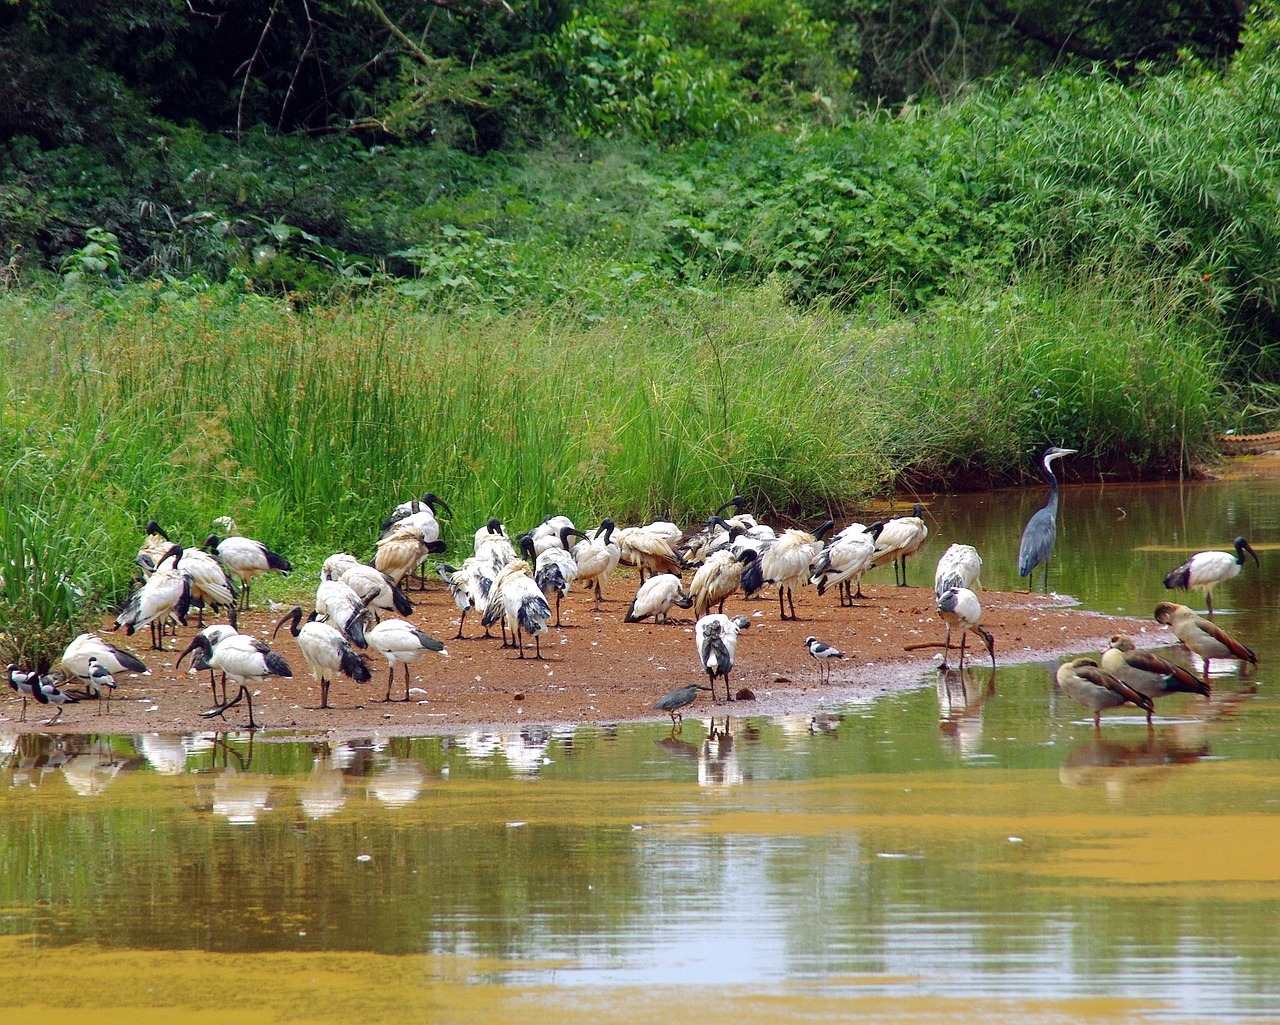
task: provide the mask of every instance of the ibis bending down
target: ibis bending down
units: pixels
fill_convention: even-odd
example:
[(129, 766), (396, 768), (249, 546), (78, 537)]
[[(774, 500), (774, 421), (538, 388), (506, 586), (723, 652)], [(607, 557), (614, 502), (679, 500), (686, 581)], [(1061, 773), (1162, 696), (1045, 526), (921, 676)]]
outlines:
[(736, 554), (727, 548), (711, 553), (694, 575), (689, 588), (694, 618), (698, 619), (710, 612), (712, 608), (718, 606), (717, 611), (722, 613), (725, 600), (740, 588), (744, 568), (758, 559), (758, 553), (753, 549), (746, 549)]
[(520, 658), (524, 659), (523, 634), (530, 633), (535, 641), (535, 658), (541, 659), (539, 635), (547, 630), (547, 625), (552, 615), (552, 610), (531, 574), (528, 564), (521, 560), (516, 560), (505, 568), (491, 588), (488, 606), (482, 620), (483, 625), (488, 626), (501, 620), (509, 631), (518, 649)]
[(448, 652), (442, 642), (404, 620), (388, 619), (380, 623), (367, 633), (368, 644), (387, 658), (389, 665), (388, 686), (385, 701), (390, 701), (395, 667), (398, 661), (404, 666), (405, 688), (404, 702), (410, 701), (410, 679), (409, 664), (420, 659), (427, 651), (435, 651), (447, 656)]
[(250, 601), (250, 582), (258, 576), (268, 572), (290, 573), (292, 569), (291, 564), (283, 557), (271, 551), (261, 542), (241, 536), (233, 535), (220, 539), (212, 533), (205, 541), (205, 550), (218, 558), (232, 578), (240, 583), (242, 588), (243, 608), (248, 608)]
[(1234, 542), (1235, 555), (1221, 551), (1203, 551), (1195, 554), (1185, 562), (1168, 573), (1163, 580), (1166, 589), (1195, 589), (1205, 594), (1209, 618), (1213, 617), (1212, 589), (1219, 583), (1237, 576), (1244, 564), (1244, 554), (1246, 550), (1254, 559), (1256, 565), (1261, 566), (1257, 554), (1244, 537), (1237, 537)]
[(733, 700), (729, 677), (734, 661), (738, 633), (750, 627), (750, 620), (745, 616), (730, 617), (716, 613), (700, 617), (695, 627), (695, 639), (701, 664), (708, 676), (711, 691), (714, 701), (716, 676), (724, 677), (727, 700)]
[(1084, 656), (1064, 663), (1058, 668), (1056, 676), (1059, 687), (1070, 697), (1092, 711), (1096, 730), (1100, 729), (1100, 715), (1103, 710), (1129, 703), (1144, 709), (1149, 724), (1153, 711), (1152, 699), (1131, 687), (1111, 673), (1100, 668), (1095, 660)]
[(1187, 669), (1152, 652), (1138, 649), (1129, 635), (1113, 635), (1101, 656), (1101, 668), (1111, 673), (1136, 690), (1153, 699), (1177, 692), (1193, 693), (1208, 697), (1211, 691), (1207, 681), (1202, 681)]
[[(809, 583), (814, 563), (820, 555), (824, 546), (822, 538), (834, 525), (834, 521), (828, 520), (813, 533), (795, 528), (784, 530), (775, 541), (764, 549), (759, 559), (763, 580), (777, 584), (781, 620), (798, 618), (794, 609), (793, 591)], [(783, 605), (784, 591), (790, 617)]]
[[(837, 586), (840, 607), (852, 606), (855, 597), (862, 598), (860, 580), (862, 575), (874, 566), (876, 555), (876, 542), (885, 525), (876, 523), (867, 529), (860, 524), (852, 524), (841, 531), (823, 551), (814, 565), (810, 582), (816, 585), (820, 597), (833, 584)], [(853, 593), (850, 581), (857, 582), (857, 594)]]
[(1050, 495), (1047, 503), (1030, 518), (1022, 535), (1019, 553), (1019, 576), (1029, 578), (1028, 592), (1034, 590), (1033, 574), (1035, 567), (1043, 563), (1045, 567), (1045, 594), (1049, 592), (1049, 564), (1056, 538), (1056, 520), (1059, 503), (1059, 492), (1057, 479), (1052, 468), (1052, 461), (1076, 453), (1076, 450), (1050, 446), (1044, 453), (1042, 463), (1043, 469), (1050, 486)]
[(1182, 644), (1201, 657), (1204, 664), (1204, 681), (1208, 683), (1211, 658), (1230, 658), (1254, 665), (1259, 661), (1254, 652), (1208, 620), (1199, 616), (1186, 606), (1169, 602), (1161, 602), (1155, 607), (1154, 618), (1158, 622), (1169, 626)]
[(273, 634), (273, 638), (287, 622), (309, 668), (321, 687), (321, 708), (328, 708), (328, 692), (333, 679), (339, 672), (358, 683), (369, 682), (371, 673), (363, 657), (354, 649), (346, 636), (331, 624), (317, 622), (317, 613), (313, 611), (306, 622), (302, 624), (302, 608), (296, 605), (278, 623)]
[(995, 668), (994, 641), (991, 633), (980, 625), (982, 611), (980, 603), (973, 591), (963, 587), (950, 587), (937, 600), (937, 612), (947, 625), (947, 634), (943, 660), (939, 668), (943, 670), (947, 669), (947, 658), (953, 628), (960, 628), (961, 634), (959, 667), (962, 671), (967, 632), (973, 632), (983, 639)]
[(679, 577), (671, 574), (656, 574), (640, 585), (623, 621), (629, 623), (638, 622), (653, 616), (654, 622), (666, 622), (672, 605), (686, 610), (693, 605), (694, 599), (683, 591)]

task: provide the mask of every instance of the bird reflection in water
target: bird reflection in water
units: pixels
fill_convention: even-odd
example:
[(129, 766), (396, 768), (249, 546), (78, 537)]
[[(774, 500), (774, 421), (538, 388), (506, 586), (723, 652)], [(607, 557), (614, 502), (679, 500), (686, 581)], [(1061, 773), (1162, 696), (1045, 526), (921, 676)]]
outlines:
[(1192, 763), (1209, 754), (1209, 741), (1199, 729), (1188, 736), (1172, 729), (1159, 731), (1149, 730), (1141, 742), (1126, 742), (1095, 735), (1071, 751), (1059, 771), (1059, 781), (1068, 786), (1101, 786), (1110, 801), (1122, 800), (1132, 788), (1151, 784), (1166, 778), (1176, 766)]
[(936, 689), (939, 706), (939, 726), (944, 744), (954, 748), (964, 759), (977, 755), (982, 736), (983, 716), (983, 705), (995, 692), (995, 668), (961, 670), (950, 668), (937, 674)]
[(708, 733), (702, 744), (698, 764), (698, 782), (700, 786), (731, 786), (741, 784), (744, 778), (738, 760), (733, 737), (730, 731), (730, 718), (725, 716), (722, 726), (718, 726), (715, 718), (709, 720)]

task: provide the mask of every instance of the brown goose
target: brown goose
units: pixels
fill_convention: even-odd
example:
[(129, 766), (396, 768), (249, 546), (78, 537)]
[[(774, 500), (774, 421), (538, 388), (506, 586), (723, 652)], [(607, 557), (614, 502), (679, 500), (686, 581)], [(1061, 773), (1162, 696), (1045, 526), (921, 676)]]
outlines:
[(1082, 656), (1062, 664), (1057, 671), (1057, 681), (1059, 686), (1068, 696), (1092, 711), (1096, 730), (1100, 728), (1100, 714), (1102, 710), (1131, 703), (1143, 709), (1150, 725), (1153, 709), (1152, 699), (1134, 689), (1112, 674), (1100, 668), (1094, 659)]
[(1204, 680), (1208, 682), (1210, 660), (1214, 658), (1231, 658), (1254, 665), (1258, 663), (1257, 655), (1207, 619), (1197, 616), (1193, 610), (1183, 605), (1169, 602), (1161, 602), (1155, 607), (1154, 618), (1158, 622), (1169, 626), (1182, 644), (1201, 657), (1204, 662)]
[(1111, 673), (1141, 693), (1153, 699), (1169, 694), (1181, 692), (1199, 694), (1206, 697), (1210, 696), (1210, 687), (1185, 668), (1150, 651), (1138, 650), (1129, 635), (1114, 635), (1101, 657), (1101, 668)]

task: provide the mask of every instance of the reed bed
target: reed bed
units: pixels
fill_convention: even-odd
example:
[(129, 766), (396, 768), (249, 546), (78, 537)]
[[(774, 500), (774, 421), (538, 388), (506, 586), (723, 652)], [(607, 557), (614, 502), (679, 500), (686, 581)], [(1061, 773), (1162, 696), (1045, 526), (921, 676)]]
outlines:
[(229, 306), (203, 295), (172, 302), (131, 296), (104, 309), (56, 306), (13, 295), (0, 300), (0, 323), (13, 357), (4, 371), (6, 484), (0, 529), (9, 567), (35, 559), (46, 581), (65, 577), (86, 595), (71, 602), (55, 593), (41, 608), (19, 608), (7, 574), (5, 618), (63, 624), (122, 599), (145, 521), (153, 517), (185, 544), (201, 543), (222, 515), (295, 562), (296, 591), (307, 591), (320, 558), (339, 549), (370, 558), (378, 524), (392, 505), (430, 488), (454, 509), (444, 536), (462, 550), (471, 531), (493, 514), (518, 531), (562, 511), (586, 527), (609, 515), (622, 524), (659, 516), (694, 523), (735, 492), (747, 495), (759, 513), (812, 521), (859, 503), (903, 478), (944, 482), (981, 464), (993, 480), (1015, 479), (1048, 440), (1080, 448), (1102, 463), (1120, 456), (1175, 470), (1223, 411), (1216, 369), (1194, 324), (1162, 316), (1154, 298), (1101, 286), (1060, 291), (1030, 287), (913, 316), (791, 307), (774, 281), (760, 288), (715, 296), (691, 294), (661, 313), (590, 323), (549, 313), (488, 319), (427, 314), (388, 300), (297, 314), (281, 303), (252, 300)]

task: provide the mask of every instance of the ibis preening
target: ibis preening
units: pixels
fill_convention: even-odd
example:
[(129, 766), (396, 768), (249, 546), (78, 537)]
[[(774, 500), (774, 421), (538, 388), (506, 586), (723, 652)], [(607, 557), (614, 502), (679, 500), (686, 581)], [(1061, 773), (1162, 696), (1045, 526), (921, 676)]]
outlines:
[(1150, 723), (1153, 710), (1152, 699), (1100, 667), (1093, 658), (1080, 657), (1059, 665), (1056, 676), (1058, 684), (1062, 691), (1092, 712), (1096, 730), (1100, 728), (1100, 715), (1103, 710), (1129, 703), (1133, 704), (1144, 710)]
[(1179, 692), (1199, 694), (1207, 698), (1210, 694), (1209, 682), (1201, 680), (1184, 667), (1172, 662), (1153, 652), (1138, 649), (1129, 635), (1114, 635), (1100, 657), (1101, 668), (1111, 673), (1136, 690), (1152, 699)]
[(1164, 579), (1166, 589), (1196, 589), (1205, 593), (1208, 615), (1212, 619), (1213, 611), (1211, 591), (1215, 585), (1238, 575), (1245, 562), (1244, 552), (1248, 552), (1254, 559), (1256, 565), (1261, 566), (1257, 554), (1244, 537), (1237, 537), (1234, 542), (1235, 555), (1221, 551), (1200, 551), (1167, 574)]
[(388, 686), (385, 701), (391, 701), (391, 691), (394, 675), (394, 668), (397, 662), (403, 664), (405, 681), (404, 701), (410, 701), (410, 679), (409, 664), (417, 660), (430, 651), (438, 652), (447, 657), (447, 650), (442, 642), (417, 628), (405, 620), (387, 619), (377, 625), (367, 633), (369, 645), (387, 658), (389, 665)]
[(937, 611), (948, 627), (943, 660), (939, 668), (943, 670), (947, 669), (947, 658), (953, 627), (961, 631), (959, 667), (962, 671), (967, 633), (973, 632), (983, 639), (995, 668), (994, 641), (992, 634), (980, 625), (982, 610), (978, 598), (972, 590), (962, 587), (950, 587), (937, 600)]
[(615, 540), (619, 547), (620, 562), (625, 565), (638, 567), (640, 582), (644, 582), (646, 570), (651, 574), (670, 574), (678, 576), (684, 566), (683, 562), (673, 549), (670, 528), (675, 529), (675, 539), (678, 544), (680, 534), (679, 529), (665, 522), (657, 522), (647, 526), (621, 528), (616, 531)]
[(190, 580), (191, 602), (198, 609), (198, 627), (204, 629), (203, 612), (206, 606), (216, 615), (224, 608), (229, 609), (236, 607), (238, 595), (235, 585), (219, 560), (206, 552), (193, 548), (184, 549), (181, 559), (177, 563), (177, 568), (186, 574)]
[(563, 527), (559, 538), (560, 544), (544, 547), (540, 554), (536, 551), (536, 543), (531, 533), (520, 537), (521, 550), (527, 561), (534, 566), (535, 581), (549, 603), (555, 597), (556, 628), (561, 626), (560, 605), (563, 598), (578, 575), (578, 566), (569, 542), (573, 527)]
[(654, 705), (654, 709), (666, 712), (670, 715), (673, 727), (682, 722), (683, 716), (680, 710), (695, 702), (698, 690), (709, 690), (710, 688), (697, 684), (690, 684), (671, 691), (665, 695)]
[(367, 683), (371, 678), (371, 673), (363, 657), (354, 649), (346, 636), (334, 626), (316, 621), (317, 613), (313, 611), (306, 622), (302, 624), (302, 608), (297, 605), (277, 623), (273, 636), (287, 623), (310, 670), (321, 686), (321, 708), (328, 708), (328, 692), (333, 679), (339, 672), (357, 683)]
[[(828, 520), (813, 533), (795, 528), (784, 530), (773, 543), (764, 548), (759, 558), (760, 570), (765, 581), (775, 583), (778, 588), (780, 618), (784, 620), (797, 618), (794, 608), (793, 592), (809, 582), (814, 563), (820, 555), (824, 546), (822, 538), (834, 525), (834, 521)], [(783, 606), (784, 590), (787, 608)]]
[(145, 525), (146, 536), (134, 561), (141, 568), (144, 579), (148, 578), (173, 545), (168, 535), (154, 518)]
[(672, 574), (658, 574), (653, 576), (640, 585), (623, 621), (627, 623), (639, 622), (652, 616), (654, 622), (666, 622), (672, 605), (686, 610), (694, 604), (694, 598), (683, 591), (679, 577)]
[(976, 592), (982, 588), (980, 580), (982, 560), (975, 547), (964, 544), (951, 544), (938, 561), (935, 573), (935, 595), (940, 597), (945, 591), (952, 587), (964, 587)]
[(1047, 503), (1030, 518), (1023, 532), (1019, 552), (1019, 576), (1029, 578), (1028, 592), (1034, 590), (1033, 571), (1042, 562), (1045, 567), (1045, 594), (1049, 592), (1049, 564), (1056, 538), (1057, 513), (1059, 504), (1059, 486), (1052, 467), (1052, 461), (1074, 453), (1078, 450), (1066, 449), (1052, 446), (1047, 448), (1042, 458), (1043, 471), (1050, 485), (1050, 494)]
[(1201, 657), (1204, 664), (1204, 681), (1208, 683), (1211, 658), (1228, 658), (1255, 665), (1259, 662), (1254, 652), (1208, 620), (1199, 616), (1186, 606), (1169, 602), (1161, 602), (1155, 607), (1154, 618), (1158, 622), (1169, 626), (1182, 644)]
[(461, 610), (458, 632), (453, 636), (461, 640), (467, 611), (478, 610), (482, 613), (487, 609), (490, 593), (496, 578), (491, 559), (479, 555), (468, 557), (459, 569), (443, 563), (437, 567), (438, 574), (448, 585), (456, 606)]
[(338, 579), (353, 589), (367, 608), (377, 616), (382, 612), (393, 612), (405, 617), (413, 612), (413, 605), (404, 590), (392, 582), (387, 575), (374, 567), (359, 563), (344, 569)]
[(692, 598), (693, 614), (696, 620), (709, 613), (714, 606), (722, 613), (725, 600), (739, 588), (745, 567), (759, 559), (755, 549), (745, 549), (737, 554), (726, 548), (711, 553), (694, 575), (689, 586), (689, 593)]
[[(816, 585), (820, 597), (833, 585), (837, 586), (840, 607), (852, 606), (855, 597), (863, 597), (860, 587), (861, 576), (875, 565), (877, 538), (884, 527), (884, 523), (874, 523), (870, 529), (857, 522), (841, 531), (821, 553), (814, 565), (810, 582)], [(858, 583), (856, 596), (850, 585), (851, 581)]]
[(292, 569), (291, 564), (283, 557), (271, 551), (262, 542), (236, 535), (225, 537), (220, 540), (216, 534), (210, 534), (205, 543), (206, 551), (216, 556), (226, 569), (229, 575), (241, 585), (242, 590), (243, 608), (249, 608), (251, 581), (260, 575), (269, 572), (289, 573)]
[(524, 656), (523, 633), (530, 633), (535, 641), (535, 658), (541, 659), (539, 634), (546, 631), (553, 612), (538, 586), (527, 563), (522, 560), (517, 560), (507, 566), (494, 582), (482, 623), (487, 626), (500, 621), (504, 623), (504, 631), (509, 630), (522, 660)]
[[(874, 565), (879, 566), (892, 561), (895, 569), (895, 583), (907, 587), (906, 570), (906, 559), (917, 552), (927, 540), (928, 529), (922, 517), (923, 509), (920, 503), (914, 503), (912, 516), (892, 518), (884, 523), (875, 541), (876, 551)], [(901, 576), (899, 580), (899, 562), (901, 566)]]
[(819, 640), (812, 636), (805, 639), (805, 644), (810, 656), (817, 660), (819, 668), (819, 681), (830, 683), (831, 661), (845, 659), (845, 654), (834, 647)]
[(125, 626), (126, 634), (131, 636), (140, 625), (150, 626), (153, 650), (162, 650), (161, 639), (164, 622), (172, 615), (185, 626), (187, 611), (191, 602), (191, 581), (189, 575), (177, 568), (184, 551), (175, 544), (160, 561), (146, 582), (133, 592), (116, 618), (113, 631)]
[(336, 625), (357, 647), (366, 648), (365, 629), (368, 610), (361, 598), (349, 585), (342, 581), (323, 581), (316, 589), (315, 610), (325, 621)]
[(708, 676), (713, 699), (715, 695), (715, 680), (718, 675), (725, 680), (727, 700), (733, 700), (729, 677), (734, 661), (738, 633), (750, 627), (750, 620), (745, 616), (730, 617), (717, 613), (700, 617), (695, 627), (695, 639), (701, 664)]

